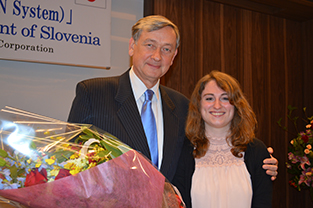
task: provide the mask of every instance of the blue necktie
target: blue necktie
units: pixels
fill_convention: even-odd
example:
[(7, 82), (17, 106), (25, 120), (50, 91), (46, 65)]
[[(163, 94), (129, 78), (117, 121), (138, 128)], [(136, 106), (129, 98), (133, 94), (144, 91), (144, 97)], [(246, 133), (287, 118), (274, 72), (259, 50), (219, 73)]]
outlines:
[(156, 123), (154, 115), (152, 109), (152, 103), (153, 91), (149, 89), (145, 91), (145, 100), (143, 104), (141, 114), (141, 118), (144, 129), (147, 139), (151, 155), (151, 159), (152, 163), (158, 167), (158, 149), (157, 136)]

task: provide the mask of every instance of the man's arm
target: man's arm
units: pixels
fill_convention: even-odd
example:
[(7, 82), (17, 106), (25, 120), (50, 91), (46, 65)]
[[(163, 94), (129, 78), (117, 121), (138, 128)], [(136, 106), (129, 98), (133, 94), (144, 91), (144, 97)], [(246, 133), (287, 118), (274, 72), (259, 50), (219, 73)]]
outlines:
[(273, 181), (275, 180), (278, 174), (278, 160), (274, 157), (272, 156), (273, 152), (273, 149), (270, 147), (268, 147), (268, 152), (270, 153), (271, 157), (272, 158), (268, 158), (263, 161), (264, 165), (263, 164), (263, 169), (265, 169), (267, 174), (271, 176), (272, 176), (271, 179)]

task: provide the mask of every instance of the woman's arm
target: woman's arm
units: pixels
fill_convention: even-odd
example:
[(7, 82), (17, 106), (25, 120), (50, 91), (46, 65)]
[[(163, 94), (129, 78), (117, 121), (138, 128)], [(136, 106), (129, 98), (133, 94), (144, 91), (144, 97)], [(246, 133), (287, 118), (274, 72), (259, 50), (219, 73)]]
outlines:
[(272, 185), (271, 176), (267, 175), (265, 170), (262, 168), (264, 159), (270, 157), (269, 153), (266, 147), (262, 141), (258, 139), (254, 139), (254, 141), (248, 144), (248, 148), (247, 149), (244, 157), (246, 165), (251, 177), (253, 192), (252, 204), (251, 207), (256, 208), (267, 208), (272, 207)]

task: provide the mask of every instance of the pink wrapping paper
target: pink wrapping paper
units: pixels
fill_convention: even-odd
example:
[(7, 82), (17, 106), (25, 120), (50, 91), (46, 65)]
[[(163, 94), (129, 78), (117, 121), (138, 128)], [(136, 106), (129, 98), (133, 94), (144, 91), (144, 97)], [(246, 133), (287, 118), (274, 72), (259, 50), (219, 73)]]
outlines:
[[(39, 208), (62, 207), (66, 208), (103, 207), (145, 207), (149, 208), (154, 207), (170, 208), (183, 207), (173, 187), (157, 169), (153, 166), (147, 158), (129, 147), (107, 132), (87, 124), (74, 124), (61, 121), (11, 107), (6, 106), (0, 113), (0, 135), (1, 147), (0, 151), (1, 183), (0, 198), (0, 207), (26, 207)], [(45, 176), (50, 182), (33, 185), (40, 181), (40, 177), (33, 180), (28, 174), (30, 170), (36, 170), (43, 167), (49, 174)], [(59, 169), (74, 170), (71, 174), (80, 173), (55, 180), (55, 171)], [(61, 164), (64, 158), (71, 162), (65, 164)], [(5, 189), (14, 187), (7, 184), (15, 184), (17, 189)], [(94, 167), (90, 166), (95, 160), (98, 165)], [(80, 163), (73, 167), (65, 166), (74, 164), (75, 162)], [(76, 156), (86, 159), (82, 162)], [(28, 179), (27, 183), (19, 178)], [(77, 167), (85, 169), (74, 169)], [(97, 148), (98, 144), (101, 148)], [(105, 160), (98, 160), (100, 158)]]
[[(114, 159), (82, 172), (74, 176), (70, 176), (51, 182), (18, 189), (8, 190), (0, 190), (0, 195), (7, 198), (21, 203), (30, 207), (38, 208), (61, 207), (77, 207), (81, 208), (86, 207), (145, 207), (149, 208), (154, 207), (162, 207), (163, 193), (165, 177), (158, 171), (142, 156), (134, 150), (130, 150)], [(167, 201), (169, 207), (178, 207), (178, 203), (174, 199), (174, 202)]]

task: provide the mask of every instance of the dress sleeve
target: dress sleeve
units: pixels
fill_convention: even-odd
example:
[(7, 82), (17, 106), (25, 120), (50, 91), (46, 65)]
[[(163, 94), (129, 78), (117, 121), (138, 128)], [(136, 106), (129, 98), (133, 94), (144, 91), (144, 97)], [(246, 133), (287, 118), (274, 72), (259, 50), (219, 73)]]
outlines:
[(262, 141), (258, 139), (254, 139), (253, 142), (249, 143), (244, 157), (247, 168), (251, 176), (252, 185), (253, 191), (252, 203), (251, 208), (268, 208), (272, 207), (272, 185), (271, 176), (267, 175), (265, 170), (262, 168), (263, 160), (270, 157), (270, 156), (265, 145)]

